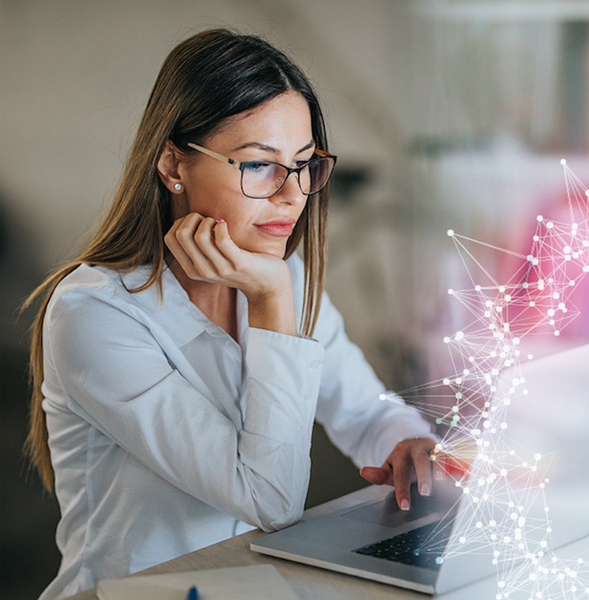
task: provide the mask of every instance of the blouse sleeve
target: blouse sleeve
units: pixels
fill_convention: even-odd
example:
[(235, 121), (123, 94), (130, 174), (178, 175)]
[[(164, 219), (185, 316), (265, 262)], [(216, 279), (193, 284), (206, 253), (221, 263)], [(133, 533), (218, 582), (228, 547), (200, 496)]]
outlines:
[(316, 419), (324, 426), (329, 437), (341, 451), (352, 459), (358, 467), (367, 466), (380, 466), (396, 445), (404, 439), (415, 437), (434, 437), (431, 426), (415, 409), (404, 404), (403, 400), (397, 396), (397, 403), (379, 399), (386, 389), (365, 359), (360, 349), (349, 340), (345, 332), (341, 315), (332, 304), (328, 296), (324, 293), (316, 335), (326, 350)]
[(320, 383), (323, 349), (317, 342), (257, 329), (250, 329), (246, 360), (248, 375), (241, 404), (246, 407), (241, 427), (237, 427), (205, 390), (196, 389), (179, 373), (147, 326), (125, 311), (90, 293), (73, 290), (54, 299), (45, 320), (45, 372), (63, 392), (68, 408), (87, 421), (168, 482), (204, 502), (241, 520), (268, 531), (284, 527), (297, 521), (302, 516), (310, 469), (310, 437)]

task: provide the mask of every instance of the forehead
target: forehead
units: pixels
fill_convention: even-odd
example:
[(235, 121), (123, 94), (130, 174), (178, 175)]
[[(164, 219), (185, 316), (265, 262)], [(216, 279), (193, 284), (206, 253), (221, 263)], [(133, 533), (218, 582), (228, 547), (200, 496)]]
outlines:
[(278, 147), (292, 145), (300, 147), (310, 141), (312, 137), (312, 128), (310, 112), (307, 101), (297, 92), (289, 91), (228, 119), (217, 132), (210, 137), (208, 141), (225, 146), (233, 144), (234, 148), (247, 143), (257, 142)]

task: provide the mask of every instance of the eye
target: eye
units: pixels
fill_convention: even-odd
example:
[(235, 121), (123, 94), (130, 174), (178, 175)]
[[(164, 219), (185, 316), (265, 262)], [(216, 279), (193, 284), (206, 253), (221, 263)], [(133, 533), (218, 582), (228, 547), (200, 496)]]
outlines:
[(303, 160), (299, 160), (295, 162), (295, 167), (298, 168), (299, 168), (307, 164), (311, 161), (313, 157), (311, 157)]
[(270, 163), (261, 161), (257, 162), (251, 162), (243, 163), (244, 169), (252, 173), (259, 173), (264, 172), (264, 170), (269, 168), (271, 165)]

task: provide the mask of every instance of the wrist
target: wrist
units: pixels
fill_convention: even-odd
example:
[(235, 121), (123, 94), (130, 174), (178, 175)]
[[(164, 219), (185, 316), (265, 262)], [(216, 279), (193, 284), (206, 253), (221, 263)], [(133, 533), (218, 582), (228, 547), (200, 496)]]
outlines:
[(294, 304), (294, 300), (289, 274), (288, 281), (288, 285), (279, 286), (270, 290), (257, 290), (255, 293), (245, 294), (248, 301), (248, 317), (250, 326), (255, 328), (264, 329), (295, 336), (297, 335), (297, 328)]

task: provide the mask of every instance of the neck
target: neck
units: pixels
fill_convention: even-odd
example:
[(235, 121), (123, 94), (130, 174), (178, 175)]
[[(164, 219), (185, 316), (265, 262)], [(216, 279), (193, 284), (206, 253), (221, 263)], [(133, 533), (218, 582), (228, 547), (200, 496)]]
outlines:
[(196, 305), (209, 320), (226, 331), (230, 335), (237, 340), (237, 323), (236, 290), (223, 285), (194, 280), (190, 279), (176, 260), (172, 260), (169, 267), (176, 278), (187, 293), (192, 303)]

